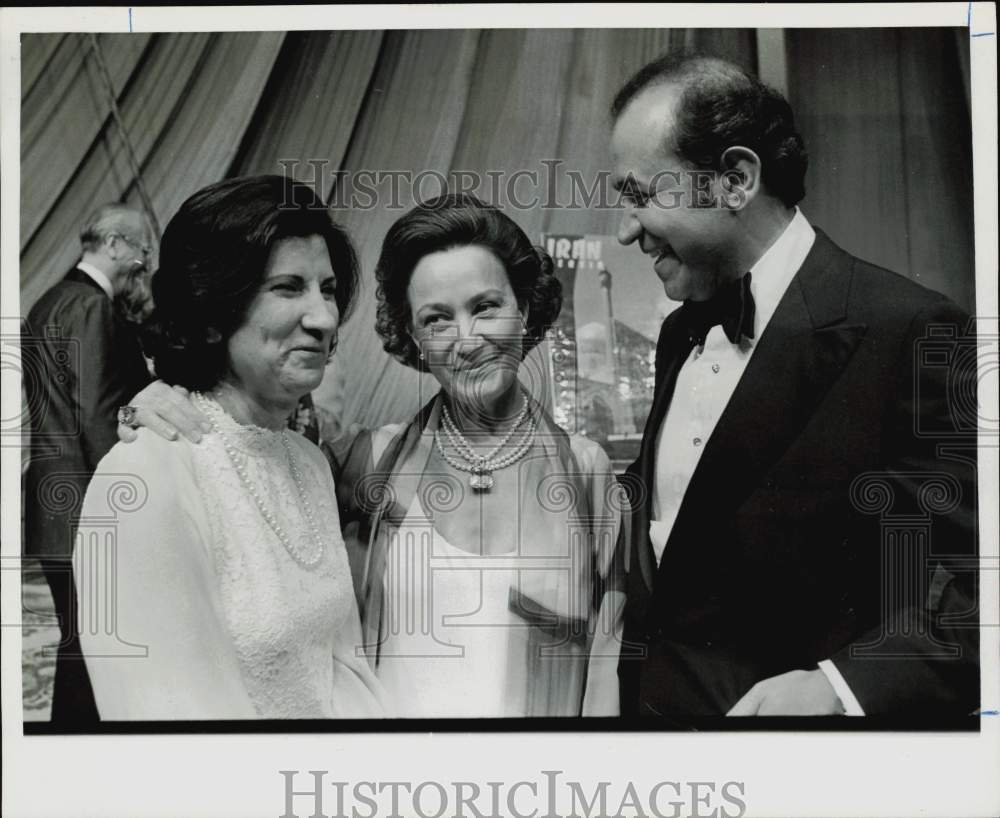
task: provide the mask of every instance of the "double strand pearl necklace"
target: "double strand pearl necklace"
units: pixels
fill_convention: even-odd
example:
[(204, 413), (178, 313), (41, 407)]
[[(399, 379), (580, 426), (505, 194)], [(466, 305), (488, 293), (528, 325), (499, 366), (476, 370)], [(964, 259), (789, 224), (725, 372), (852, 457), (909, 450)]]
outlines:
[[(524, 404), (515, 421), (498, 445), (485, 455), (477, 455), (468, 440), (463, 436), (454, 422), (446, 405), (442, 404), (441, 425), (450, 443), (462, 459), (456, 459), (447, 451), (442, 441), (440, 429), (435, 432), (435, 442), (440, 453), (446, 462), (454, 468), (470, 473), (469, 483), (475, 492), (488, 492), (495, 484), (493, 472), (511, 465), (525, 456), (531, 447), (536, 427), (535, 417), (529, 417), (529, 401), (525, 395)], [(507, 454), (499, 457), (496, 456), (510, 441), (515, 433), (525, 424), (527, 418), (527, 427), (523, 438), (513, 450)]]
[(304, 488), (300, 471), (287, 437), (288, 431), (284, 429), (277, 433), (288, 459), (290, 470), (296, 490), (302, 515), (306, 522), (313, 548), (311, 554), (302, 554), (281, 526), (275, 514), (266, 504), (257, 487), (248, 474), (246, 463), (217, 422), (216, 414), (225, 410), (197, 391), (194, 398), (207, 416), (212, 429), (218, 436), (230, 462), (237, 474), (242, 485), (254, 502), (262, 516), (292, 559), (303, 568), (309, 569), (318, 565), (324, 554), (325, 547), (308, 498)]

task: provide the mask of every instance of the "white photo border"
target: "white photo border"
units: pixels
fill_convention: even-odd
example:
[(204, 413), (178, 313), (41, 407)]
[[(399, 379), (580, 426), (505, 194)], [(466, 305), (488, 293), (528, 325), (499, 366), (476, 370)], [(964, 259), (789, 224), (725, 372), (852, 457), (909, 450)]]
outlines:
[[(489, 782), (547, 782), (545, 771), (561, 771), (562, 779), (582, 782), (588, 793), (600, 781), (614, 781), (616, 807), (627, 781), (642, 795), (664, 781), (681, 783), (687, 810), (693, 811), (690, 782), (742, 782), (746, 816), (1000, 815), (1000, 715), (984, 717), (980, 733), (633, 733), (355, 734), (284, 734), (24, 736), (21, 719), (21, 648), (18, 628), (5, 626), (20, 621), (20, 581), (15, 566), (20, 552), (18, 514), (20, 451), (3, 447), (2, 464), (2, 699), (3, 815), (54, 815), (273, 816), (285, 814), (285, 781), (279, 770), (301, 770), (295, 786), (305, 789), (308, 769), (329, 771), (325, 780), (351, 782)], [(20, 34), (47, 31), (194, 31), (376, 29), (391, 18), (394, 28), (751, 27), (763, 28), (965, 26), (970, 32), (975, 191), (976, 315), (997, 317), (997, 201), (996, 8), (988, 3), (778, 5), (616, 4), (565, 5), (201, 7), (3, 9), (0, 13), (0, 169), (0, 297), (5, 334), (18, 323)], [(983, 446), (980, 452), (980, 543), (984, 563), (981, 611), (998, 611), (997, 449)], [(1000, 712), (1000, 635), (995, 627), (982, 629), (983, 711)], [(20, 412), (17, 376), (3, 370), (2, 417), (16, 417)], [(996, 377), (981, 385), (980, 404), (997, 415)], [(312, 815), (311, 802), (297, 798), (296, 815)], [(548, 804), (540, 797), (526, 806), (544, 816)], [(336, 815), (331, 787), (325, 814)], [(560, 794), (557, 812), (568, 809)]]

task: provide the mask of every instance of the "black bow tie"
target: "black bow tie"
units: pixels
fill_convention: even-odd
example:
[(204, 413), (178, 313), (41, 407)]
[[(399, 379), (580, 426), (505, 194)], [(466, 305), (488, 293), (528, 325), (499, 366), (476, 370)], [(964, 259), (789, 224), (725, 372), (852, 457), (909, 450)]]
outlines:
[(687, 328), (692, 346), (702, 346), (708, 333), (715, 325), (721, 325), (729, 341), (735, 344), (739, 342), (742, 336), (754, 338), (755, 303), (750, 288), (751, 276), (749, 272), (743, 276), (724, 285), (708, 301), (684, 301), (681, 316)]

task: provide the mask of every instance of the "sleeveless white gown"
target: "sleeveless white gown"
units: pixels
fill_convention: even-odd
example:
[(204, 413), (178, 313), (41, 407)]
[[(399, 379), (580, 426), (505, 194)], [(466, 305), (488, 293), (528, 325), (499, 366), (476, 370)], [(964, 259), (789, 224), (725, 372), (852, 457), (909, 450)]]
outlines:
[(397, 716), (405, 718), (490, 717), (526, 717), (528, 635), (526, 624), (508, 610), (509, 589), (517, 585), (517, 565), (524, 563), (515, 550), (503, 555), (482, 556), (453, 546), (432, 528), (416, 497), (389, 548), (386, 571), (386, 637), (380, 648), (378, 674)]

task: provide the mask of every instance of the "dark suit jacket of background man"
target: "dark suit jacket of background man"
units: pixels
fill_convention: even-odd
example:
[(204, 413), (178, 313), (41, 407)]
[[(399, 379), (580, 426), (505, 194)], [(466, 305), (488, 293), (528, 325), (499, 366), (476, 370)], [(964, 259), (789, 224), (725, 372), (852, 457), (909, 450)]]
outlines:
[(75, 528), (87, 485), (100, 460), (116, 442), (116, 411), (150, 381), (134, 327), (117, 316), (111, 299), (89, 275), (74, 267), (64, 279), (45, 293), (30, 311), (22, 337), (22, 370), (32, 426), (31, 459), (25, 478), (25, 555), (40, 558), (52, 592), (63, 635), (57, 660), (52, 721), (76, 721), (96, 718), (96, 709), (83, 661), (69, 658), (79, 650), (70, 623), (75, 621), (75, 596), (72, 583), (71, 560)]
[[(660, 389), (664, 363), (680, 340), (676, 312), (666, 318), (658, 341), (656, 394), (639, 455), (628, 476), (634, 511), (625, 638), (647, 658), (630, 660), (627, 648), (620, 665), (623, 715), (664, 716), (682, 725), (688, 717), (725, 714), (755, 682), (796, 668), (814, 669), (819, 660), (832, 659), (867, 715), (903, 712), (973, 712), (979, 703), (978, 642), (976, 603), (975, 346), (960, 342), (969, 317), (946, 298), (897, 275), (850, 256), (817, 229), (815, 243), (773, 315), (694, 472), (658, 567), (648, 536), (657, 434), (668, 404)], [(943, 659), (934, 655), (958, 648), (960, 656)], [(883, 568), (883, 541), (898, 543), (888, 549)], [(870, 645), (851, 655), (852, 642)], [(948, 571), (931, 570), (939, 560)]]

